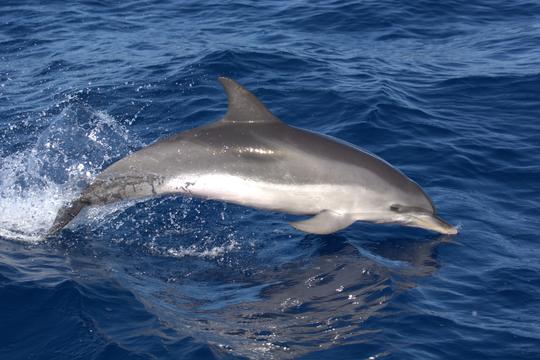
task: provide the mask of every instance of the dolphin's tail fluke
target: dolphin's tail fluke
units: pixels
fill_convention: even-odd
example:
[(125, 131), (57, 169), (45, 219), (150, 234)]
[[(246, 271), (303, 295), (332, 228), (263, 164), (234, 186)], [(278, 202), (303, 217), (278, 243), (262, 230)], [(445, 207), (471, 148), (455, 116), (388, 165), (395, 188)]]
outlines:
[(60, 209), (55, 219), (53, 224), (46, 235), (50, 236), (55, 235), (61, 230), (70, 222), (74, 219), (85, 206), (89, 205), (89, 202), (85, 198), (80, 197)]

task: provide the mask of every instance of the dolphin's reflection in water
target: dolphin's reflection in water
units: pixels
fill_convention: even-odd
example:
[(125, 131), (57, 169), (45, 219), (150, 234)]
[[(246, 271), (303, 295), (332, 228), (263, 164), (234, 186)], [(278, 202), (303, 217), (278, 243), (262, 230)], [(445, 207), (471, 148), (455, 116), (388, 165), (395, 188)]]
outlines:
[[(196, 342), (208, 345), (222, 355), (229, 353), (256, 359), (273, 359), (292, 358), (340, 346), (368, 346), (371, 352), (376, 338), (384, 330), (377, 320), (399, 316), (397, 308), (389, 305), (399, 303), (396, 297), (414, 287), (419, 279), (430, 275), (439, 267), (436, 256), (438, 245), (452, 241), (446, 235), (432, 240), (417, 240), (398, 238), (373, 241), (347, 239), (340, 236), (319, 237), (307, 235), (293, 252), (304, 255), (297, 259), (264, 261), (260, 252), (253, 254), (253, 259), (232, 267), (212, 263), (203, 259), (185, 257), (180, 259), (141, 253), (133, 245), (119, 246), (101, 241), (90, 241), (70, 252), (70, 265), (82, 275), (76, 281), (90, 288), (106, 280), (115, 283), (134, 294), (148, 312), (154, 315), (161, 325), (158, 333), (165, 332), (179, 341), (187, 336)], [(119, 332), (114, 323), (101, 322), (100, 329), (117, 342), (131, 347), (131, 332)], [(375, 350), (375, 355), (383, 356), (392, 350), (384, 346)]]
[(438, 245), (450, 241), (445, 236), (429, 241), (385, 241), (357, 248), (338, 236), (326, 237), (322, 240), (308, 237), (304, 241), (308, 247), (310, 242), (319, 241), (319, 246), (311, 258), (298, 262), (289, 263), (273, 270), (257, 274), (257, 282), (271, 284), (263, 289), (258, 300), (238, 303), (213, 310), (204, 305), (192, 310), (205, 315), (194, 328), (211, 334), (216, 341), (226, 344), (235, 353), (253, 358), (289, 358), (339, 345), (348, 345), (367, 341), (368, 335), (379, 330), (365, 324), (372, 317), (393, 316), (384, 310), (394, 297), (415, 286), (415, 280), (431, 274), (437, 269), (436, 250)]

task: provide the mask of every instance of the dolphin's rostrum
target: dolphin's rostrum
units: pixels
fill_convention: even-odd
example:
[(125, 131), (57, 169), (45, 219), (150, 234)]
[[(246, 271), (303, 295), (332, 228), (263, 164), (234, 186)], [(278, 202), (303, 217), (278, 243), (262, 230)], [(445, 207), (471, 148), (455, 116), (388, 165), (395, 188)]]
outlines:
[(164, 139), (129, 155), (107, 167), (83, 193), (79, 198), (59, 211), (49, 234), (55, 234), (71, 221), (85, 206), (98, 205), (124, 200), (171, 194), (180, 194), (229, 202), (247, 206), (299, 215), (314, 215), (309, 219), (291, 223), (295, 228), (308, 233), (329, 234), (345, 228), (357, 221), (381, 223), (394, 223), (427, 229), (446, 234), (456, 234), (458, 230), (438, 217), (432, 201), (418, 185), (385, 161), (352, 145), (333, 138), (287, 125), (270, 112), (255, 96), (232, 79), (219, 77), (228, 97), (228, 111), (223, 119)]

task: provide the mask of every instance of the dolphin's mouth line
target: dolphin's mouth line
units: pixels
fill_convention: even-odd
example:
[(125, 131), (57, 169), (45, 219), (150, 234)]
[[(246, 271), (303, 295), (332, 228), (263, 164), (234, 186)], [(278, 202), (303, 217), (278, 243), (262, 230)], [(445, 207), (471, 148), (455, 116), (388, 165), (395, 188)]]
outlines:
[(389, 214), (388, 212), (380, 211), (372, 211), (370, 212), (354, 213), (353, 216), (358, 221), (362, 221), (378, 223), (397, 224), (410, 227), (416, 227), (436, 232), (447, 235), (454, 235), (458, 233), (458, 229), (438, 216), (425, 211), (414, 213), (393, 213)]
[(437, 232), (442, 234), (453, 235), (458, 234), (458, 229), (441, 218), (434, 214), (422, 214), (418, 215), (410, 215), (411, 220), (406, 224), (403, 225), (417, 227)]

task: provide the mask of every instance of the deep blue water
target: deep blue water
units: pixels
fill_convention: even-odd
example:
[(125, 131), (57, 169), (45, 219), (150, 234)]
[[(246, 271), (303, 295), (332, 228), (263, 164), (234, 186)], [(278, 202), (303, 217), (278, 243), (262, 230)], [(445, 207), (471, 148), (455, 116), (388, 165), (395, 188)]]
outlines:
[[(0, 3), (0, 359), (283, 359), (540, 359), (540, 43), (540, 3), (533, 1), (379, 1), (283, 2), (115, 1), (49, 2), (7, 0)], [(287, 226), (288, 216), (209, 201), (174, 197), (89, 209), (58, 237), (42, 240), (58, 209), (107, 165), (156, 139), (218, 119), (226, 110), (226, 98), (216, 78), (221, 74), (236, 79), (260, 97), (276, 115), (287, 123), (341, 138), (381, 156), (419, 183), (432, 197), (442, 217), (461, 228), (454, 238), (409, 228), (358, 223), (332, 236), (304, 235)]]

